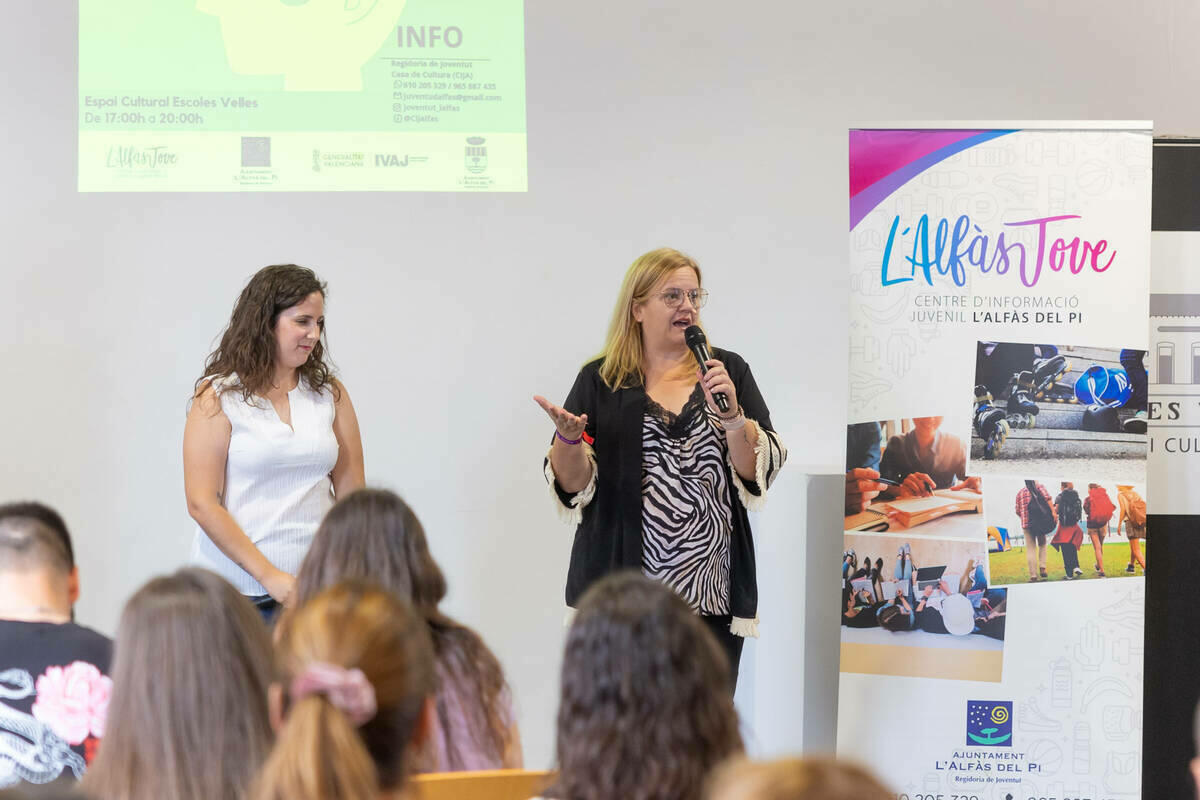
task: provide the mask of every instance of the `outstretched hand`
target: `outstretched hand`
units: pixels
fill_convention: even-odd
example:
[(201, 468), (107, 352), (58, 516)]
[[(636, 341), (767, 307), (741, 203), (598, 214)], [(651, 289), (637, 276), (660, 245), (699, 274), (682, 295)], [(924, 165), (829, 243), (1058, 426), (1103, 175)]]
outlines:
[(552, 403), (543, 396), (535, 395), (532, 399), (544, 410), (554, 423), (557, 431), (564, 438), (577, 441), (582, 435), (587, 425), (587, 414), (575, 415), (563, 408)]

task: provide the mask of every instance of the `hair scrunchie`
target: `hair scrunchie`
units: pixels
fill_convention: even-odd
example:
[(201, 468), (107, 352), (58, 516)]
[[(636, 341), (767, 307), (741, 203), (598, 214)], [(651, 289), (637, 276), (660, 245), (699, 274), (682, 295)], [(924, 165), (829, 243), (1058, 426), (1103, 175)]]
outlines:
[(294, 703), (312, 694), (324, 695), (332, 705), (344, 713), (357, 728), (376, 716), (377, 706), (375, 691), (363, 672), (359, 668), (350, 669), (327, 663), (315, 662), (306, 666), (303, 671), (292, 680), (289, 693)]

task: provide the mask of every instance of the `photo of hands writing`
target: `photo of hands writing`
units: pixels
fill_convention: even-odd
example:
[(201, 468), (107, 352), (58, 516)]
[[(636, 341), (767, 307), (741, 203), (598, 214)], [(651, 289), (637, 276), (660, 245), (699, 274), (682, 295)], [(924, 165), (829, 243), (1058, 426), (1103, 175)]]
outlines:
[(920, 526), (920, 535), (930, 537), (981, 538), (982, 486), (978, 476), (967, 476), (967, 451), (965, 440), (952, 431), (968, 429), (966, 423), (953, 424), (944, 416), (928, 416), (849, 424), (847, 428), (847, 441), (844, 531), (902, 532)]

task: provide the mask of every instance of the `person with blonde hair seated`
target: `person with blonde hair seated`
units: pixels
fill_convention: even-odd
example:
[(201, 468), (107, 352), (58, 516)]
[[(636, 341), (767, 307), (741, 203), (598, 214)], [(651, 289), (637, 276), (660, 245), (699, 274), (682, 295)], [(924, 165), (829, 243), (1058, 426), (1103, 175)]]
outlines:
[(271, 721), (277, 732), (276, 744), (264, 766), (251, 796), (255, 800), (375, 800), (406, 797), (415, 757), (429, 734), (433, 716), (434, 660), (428, 629), (412, 608), (391, 593), (362, 581), (346, 581), (328, 587), (282, 621), (276, 647), (278, 675), (270, 690)]
[(729, 762), (714, 773), (704, 800), (894, 800), (895, 795), (867, 770), (861, 766), (828, 758), (792, 758), (763, 763), (740, 759)]

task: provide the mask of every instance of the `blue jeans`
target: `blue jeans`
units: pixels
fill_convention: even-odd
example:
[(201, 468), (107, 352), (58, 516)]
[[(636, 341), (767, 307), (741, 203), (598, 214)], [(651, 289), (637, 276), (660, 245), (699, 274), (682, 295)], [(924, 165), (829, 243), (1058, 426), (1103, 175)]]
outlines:
[(247, 596), (247, 598), (259, 613), (266, 625), (271, 629), (283, 607), (270, 595), (266, 595), (252, 596)]

